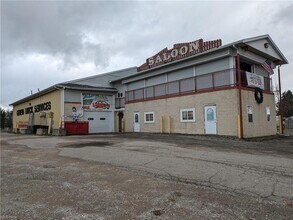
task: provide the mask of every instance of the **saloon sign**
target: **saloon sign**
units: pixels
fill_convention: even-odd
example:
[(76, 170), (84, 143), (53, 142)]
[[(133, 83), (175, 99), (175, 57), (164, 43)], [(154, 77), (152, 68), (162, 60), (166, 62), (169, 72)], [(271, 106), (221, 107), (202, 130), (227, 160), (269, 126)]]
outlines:
[(199, 53), (221, 46), (222, 43), (220, 39), (212, 41), (203, 42), (203, 38), (195, 41), (191, 42), (175, 44), (172, 49), (168, 50), (168, 48), (165, 48), (155, 55), (147, 59), (146, 62), (139, 67), (137, 69), (138, 72), (141, 71), (157, 66), (177, 60), (194, 55), (195, 54)]

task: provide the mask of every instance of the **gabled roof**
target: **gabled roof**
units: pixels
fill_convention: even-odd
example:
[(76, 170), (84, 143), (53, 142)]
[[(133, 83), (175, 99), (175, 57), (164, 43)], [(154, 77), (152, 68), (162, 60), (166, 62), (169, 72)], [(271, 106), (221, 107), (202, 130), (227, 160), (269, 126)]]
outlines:
[[(234, 45), (237, 46), (244, 46), (248, 45), (252, 42), (257, 41), (264, 39), (268, 41), (269, 44), (273, 49), (279, 56), (280, 58), (279, 60), (275, 59), (274, 62), (277, 62), (277, 65), (287, 64), (289, 63), (285, 56), (283, 54), (274, 42), (271, 37), (267, 34), (266, 35), (262, 35), (254, 37), (248, 38), (243, 39), (229, 44), (222, 46), (225, 47), (229, 47)], [(261, 51), (257, 51), (259, 52), (263, 54), (265, 53)], [(254, 48), (255, 51), (258, 49)]]
[(127, 68), (118, 70), (105, 73), (103, 73), (91, 76), (77, 79), (64, 82), (67, 83), (80, 83), (81, 81), (85, 81), (93, 79), (104, 78), (105, 78), (110, 82), (114, 80), (116, 80), (122, 77), (127, 77), (133, 75), (135, 75), (137, 72), (136, 73), (137, 67), (135, 66)]
[(59, 83), (40, 91), (36, 93), (19, 100), (10, 104), (10, 106), (12, 106), (17, 105), (30, 100), (49, 93), (56, 90), (61, 89), (80, 90), (90, 92), (117, 92), (117, 89), (110, 87), (96, 87), (88, 85), (84, 85), (71, 83)]
[(89, 85), (78, 84), (70, 83), (59, 83), (61, 84), (57, 84), (56, 87), (60, 88), (76, 90), (80, 90), (93, 91), (102, 91), (117, 92), (117, 89), (116, 89), (112, 87), (97, 87)]
[(137, 67), (131, 67), (129, 68), (123, 69), (106, 73), (99, 74), (92, 76), (64, 82), (56, 84), (47, 88), (36, 93), (19, 100), (12, 103), (9, 105), (16, 105), (30, 100), (51, 92), (58, 89), (65, 89), (76, 90), (102, 92), (117, 92), (117, 89), (109, 86), (106, 86), (106, 83), (101, 83), (101, 85), (96, 86), (90, 85), (83, 83), (80, 82), (83, 81), (94, 79), (103, 78), (107, 77), (106, 78), (109, 85), (111, 79), (116, 79), (120, 77), (132, 75), (137, 72), (136, 71)]
[(24, 102), (28, 101), (34, 98), (36, 98), (40, 96), (51, 92), (55, 90), (57, 90), (57, 88), (55, 84), (54, 86), (52, 86), (38, 92), (24, 98), (14, 102), (8, 105), (12, 106), (23, 103)]
[[(244, 39), (227, 44), (204, 52), (203, 53), (199, 53), (192, 56), (175, 61), (158, 66), (145, 70), (139, 72), (139, 73), (129, 76), (122, 77), (111, 81), (112, 83), (123, 80), (131, 78), (131, 77), (141, 75), (145, 73), (149, 72), (166, 67), (167, 66), (176, 64), (176, 63), (196, 58), (210, 53), (214, 53), (215, 51), (219, 51), (224, 49), (236, 47), (241, 48), (248, 46), (250, 42), (257, 41), (262, 39), (266, 39), (271, 46), (276, 52), (279, 55), (280, 59), (275, 58), (274, 57), (272, 61), (273, 61), (278, 65), (284, 64), (288, 64), (288, 60), (286, 58), (280, 50), (276, 45), (268, 34), (264, 35), (262, 35), (254, 37)], [(261, 51), (257, 51), (257, 49), (256, 48), (252, 48), (254, 53), (255, 52), (256, 52), (264, 56), (264, 55), (268, 58), (273, 58)]]

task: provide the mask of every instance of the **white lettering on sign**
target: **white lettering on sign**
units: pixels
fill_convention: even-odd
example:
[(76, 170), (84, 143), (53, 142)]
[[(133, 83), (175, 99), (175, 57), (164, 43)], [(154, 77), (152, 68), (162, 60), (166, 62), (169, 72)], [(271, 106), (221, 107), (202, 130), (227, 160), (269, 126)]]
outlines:
[(175, 59), (179, 56), (184, 56), (189, 53), (191, 53), (198, 52), (199, 46), (199, 39), (198, 41), (192, 42), (187, 45), (184, 45), (179, 48), (175, 48), (170, 51), (170, 50), (167, 51), (163, 53), (157, 55), (146, 60), (149, 66), (153, 66), (155, 63), (156, 65), (161, 63), (164, 62), (164, 63), (169, 61), (172, 59), (170, 58)]
[(184, 46), (179, 49), (179, 53), (182, 55), (185, 55), (188, 51), (188, 47), (186, 46)]
[(189, 52), (198, 51), (199, 47), (199, 43), (198, 42), (196, 43), (197, 42), (193, 42), (189, 44)]
[(157, 56), (156, 59), (155, 63), (157, 64), (158, 63), (162, 62), (162, 60), (160, 56)]
[(154, 58), (152, 57), (148, 59), (148, 61), (149, 65), (153, 65), (154, 63)]
[(157, 66), (170, 62), (184, 58), (191, 56), (197, 53), (203, 52), (211, 49), (221, 47), (222, 43), (221, 39), (210, 41), (203, 42), (203, 41), (204, 40), (201, 39), (191, 42), (177, 44), (173, 45), (173, 48), (168, 50), (167, 48), (164, 49), (155, 55), (147, 59), (146, 62), (139, 67), (137, 69), (138, 72), (141, 71)]
[(253, 73), (247, 72), (246, 73), (246, 74), (248, 86), (257, 87), (263, 89), (264, 89), (264, 77)]
[(171, 57), (173, 58), (177, 57), (178, 53), (178, 50), (177, 49), (173, 49), (171, 52)]
[(170, 54), (164, 53), (163, 56), (163, 60), (164, 62), (169, 61), (171, 57)]

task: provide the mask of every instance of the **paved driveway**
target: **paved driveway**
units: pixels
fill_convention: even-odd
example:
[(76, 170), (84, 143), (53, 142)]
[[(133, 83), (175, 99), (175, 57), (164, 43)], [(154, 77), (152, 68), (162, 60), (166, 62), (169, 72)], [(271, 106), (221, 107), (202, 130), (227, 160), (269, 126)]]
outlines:
[(36, 137), (27, 141), (23, 140), (19, 141), (15, 140), (10, 142), (12, 144), (24, 144), (33, 148), (39, 148), (58, 147), (60, 150), (59, 155), (67, 157), (76, 158), (114, 165), (120, 167), (147, 172), (161, 178), (175, 180), (181, 182), (225, 190), (232, 192), (248, 194), (276, 200), (289, 199), (293, 199), (293, 141), (292, 137), (266, 139), (262, 140), (239, 141), (231, 138), (198, 136), (178, 135), (138, 134), (125, 134), (123, 135), (105, 135), (40, 138)]
[(231, 138), (200, 136), (177, 135), (141, 134), (116, 134), (81, 136), (54, 137), (18, 135), (1, 133), (1, 219), (138, 219), (273, 219), (293, 219), (293, 197), (292, 193), (293, 161), (293, 148), (292, 137), (274, 138), (262, 140), (241, 141)]
[[(266, 153), (258, 152), (258, 154), (238, 152), (234, 149), (233, 151), (222, 150), (225, 146), (218, 149), (202, 145), (204, 140), (198, 141), (194, 140), (194, 145), (186, 148), (184, 141), (174, 140), (173, 143), (160, 141), (150, 135), (147, 139), (121, 139), (116, 136), (101, 136), (98, 138), (84, 140), (84, 143), (72, 144), (66, 144), (61, 148), (60, 155), (95, 161), (152, 173), (160, 177), (188, 183), (241, 193), (250, 194), (262, 197), (269, 197), (273, 199), (289, 199), (293, 198), (293, 155), (281, 155), (277, 153)], [(232, 140), (227, 140), (232, 145), (240, 141)], [(265, 144), (269, 145), (274, 143), (266, 140)], [(247, 142), (246, 145), (253, 145), (255, 142)], [(243, 143), (238, 143), (240, 148)], [(283, 146), (275, 145), (276, 148)], [(216, 139), (214, 136), (209, 139)], [(218, 144), (222, 144), (220, 140)]]

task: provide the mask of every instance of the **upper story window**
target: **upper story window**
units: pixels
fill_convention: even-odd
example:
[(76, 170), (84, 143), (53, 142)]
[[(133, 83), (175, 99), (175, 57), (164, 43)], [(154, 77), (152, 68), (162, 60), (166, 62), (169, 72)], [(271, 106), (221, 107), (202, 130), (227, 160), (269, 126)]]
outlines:
[(249, 63), (242, 61), (240, 61), (240, 69), (247, 72), (253, 72), (253, 65)]
[(123, 92), (118, 92), (117, 95), (118, 98), (122, 98), (123, 96)]

